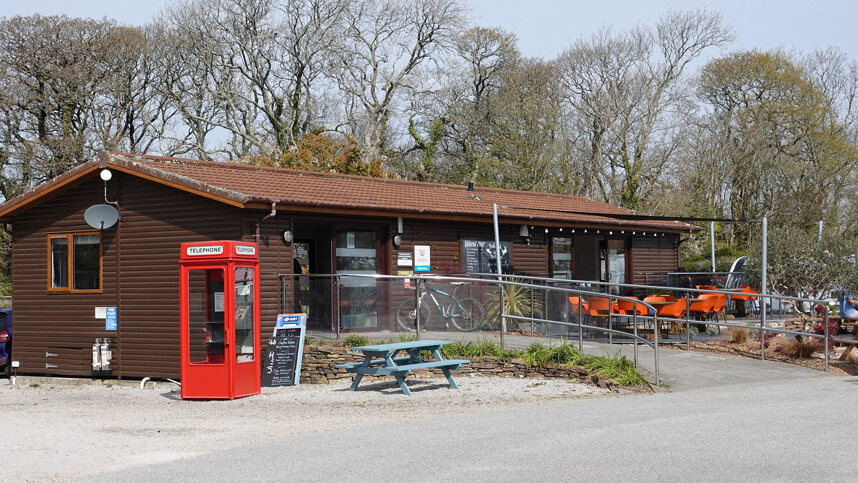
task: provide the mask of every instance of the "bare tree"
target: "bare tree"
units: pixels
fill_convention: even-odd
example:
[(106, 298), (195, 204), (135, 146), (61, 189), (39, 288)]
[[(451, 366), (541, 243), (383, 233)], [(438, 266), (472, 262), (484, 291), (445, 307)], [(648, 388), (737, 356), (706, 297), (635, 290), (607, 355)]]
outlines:
[(314, 83), (322, 73), (327, 54), (336, 46), (336, 30), (345, 6), (345, 0), (193, 0), (178, 4), (166, 10), (157, 21), (162, 31), (164, 73), (169, 79), (170, 94), (190, 129), (178, 141), (187, 148), (212, 156), (223, 148), (209, 146), (207, 139), (214, 130), (229, 139), (227, 150), (231, 157), (239, 158), (252, 153), (266, 153), (273, 149), (284, 151), (314, 127), (313, 105)]
[(102, 123), (102, 115), (114, 101), (111, 90), (129, 70), (121, 68), (142, 54), (138, 30), (118, 27), (114, 22), (76, 19), (60, 16), (35, 16), (0, 19), (0, 116), (0, 139), (4, 143), (0, 153), (5, 179), (2, 187), (4, 197), (13, 196), (30, 185), (59, 175), (76, 164), (86, 161), (98, 150), (103, 148), (105, 139), (128, 138), (128, 125), (119, 126), (110, 122)]
[[(596, 176), (599, 192), (605, 201), (633, 208), (641, 207), (641, 193), (653, 174), (658, 173), (669, 160), (662, 156), (671, 152), (666, 146), (674, 142), (669, 139), (682, 124), (673, 117), (689, 92), (682, 77), (690, 63), (709, 47), (724, 45), (733, 38), (720, 15), (704, 11), (690, 12), (671, 12), (661, 18), (653, 29), (641, 27), (619, 35), (604, 30), (588, 40), (580, 40), (562, 54), (561, 62), (564, 67), (564, 86), (568, 89), (567, 101), (585, 134), (577, 139), (585, 143), (578, 149), (587, 154), (584, 168)], [(654, 156), (655, 145), (661, 145), (658, 151), (661, 157)]]
[(431, 58), (438, 49), (448, 47), (463, 23), (463, 10), (458, 0), (361, 0), (352, 2), (344, 17), (344, 43), (333, 63), (337, 82), (344, 93), (354, 99), (361, 109), (353, 113), (348, 125), (359, 138), (366, 157), (375, 160), (382, 155), (388, 141), (388, 124), (391, 119), (393, 104), (401, 90), (410, 88), (410, 76), (415, 68)]

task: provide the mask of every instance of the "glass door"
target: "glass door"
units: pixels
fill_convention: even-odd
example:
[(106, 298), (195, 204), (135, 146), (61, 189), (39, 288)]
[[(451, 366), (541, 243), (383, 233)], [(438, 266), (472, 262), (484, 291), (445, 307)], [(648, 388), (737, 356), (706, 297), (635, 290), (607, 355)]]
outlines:
[[(355, 277), (341, 277), (340, 282), (339, 308), (341, 329), (374, 328), (378, 326), (377, 298), (378, 293), (376, 280), (371, 278)], [(337, 274), (376, 274), (378, 270), (378, 230), (338, 229), (335, 236), (335, 268)]]
[[(626, 269), (625, 246), (624, 240), (608, 239), (607, 245), (608, 282), (616, 284), (624, 284), (626, 280)], [(620, 294), (621, 292), (618, 287), (612, 286), (610, 288), (611, 293)]]

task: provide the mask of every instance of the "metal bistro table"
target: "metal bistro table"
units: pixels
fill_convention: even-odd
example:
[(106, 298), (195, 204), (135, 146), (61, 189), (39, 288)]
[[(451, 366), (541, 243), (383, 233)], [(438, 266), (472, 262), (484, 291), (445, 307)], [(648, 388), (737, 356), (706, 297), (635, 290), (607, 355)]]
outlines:
[[(344, 368), (348, 372), (356, 374), (350, 389), (355, 391), (364, 375), (393, 375), (404, 394), (410, 395), (411, 391), (406, 384), (405, 379), (413, 370), (422, 369), (440, 368), (446, 377), (450, 388), (459, 388), (450, 371), (460, 368), (462, 364), (468, 364), (470, 360), (460, 359), (444, 360), (440, 352), (441, 347), (450, 342), (441, 340), (420, 340), (404, 342), (353, 347), (353, 350), (361, 351), (365, 356), (363, 361), (354, 363), (337, 365), (338, 368)], [(420, 353), (425, 351), (430, 351), (435, 360), (425, 361), (421, 358)], [(409, 355), (397, 357), (401, 352), (405, 352)]]

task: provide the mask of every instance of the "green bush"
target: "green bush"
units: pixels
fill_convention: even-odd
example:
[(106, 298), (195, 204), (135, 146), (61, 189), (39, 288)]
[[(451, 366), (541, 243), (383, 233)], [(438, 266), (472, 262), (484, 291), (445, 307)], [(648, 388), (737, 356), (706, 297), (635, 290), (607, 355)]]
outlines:
[(359, 334), (352, 333), (347, 336), (343, 340), (344, 344), (349, 347), (356, 347), (361, 346), (368, 345), (369, 341), (367, 337)]
[(628, 359), (618, 354), (612, 357), (586, 355), (576, 347), (565, 343), (557, 347), (550, 348), (538, 343), (531, 344), (526, 350), (522, 351), (505, 350), (490, 341), (478, 341), (477, 343), (467, 342), (455, 342), (445, 345), (442, 351), (445, 357), (452, 358), (478, 358), (486, 356), (496, 357), (500, 360), (522, 359), (528, 364), (534, 364), (541, 367), (547, 364), (569, 364), (582, 366), (593, 373), (613, 381), (619, 385), (624, 386), (645, 384), (645, 380), (636, 370), (633, 363)]

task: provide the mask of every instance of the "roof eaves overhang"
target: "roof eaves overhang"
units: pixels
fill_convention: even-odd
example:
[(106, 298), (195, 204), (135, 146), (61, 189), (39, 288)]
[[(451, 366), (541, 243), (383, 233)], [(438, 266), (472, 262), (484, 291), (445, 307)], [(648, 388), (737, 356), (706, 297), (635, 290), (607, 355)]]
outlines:
[(91, 161), (80, 165), (61, 175), (40, 185), (35, 188), (16, 197), (0, 205), (0, 222), (9, 222), (14, 215), (62, 192), (69, 188), (74, 186), (87, 179), (98, 169), (97, 162)]
[(97, 158), (100, 167), (112, 168), (118, 171), (133, 175), (170, 187), (208, 198), (217, 201), (241, 208), (245, 208), (251, 197), (246, 194), (205, 183), (195, 179), (165, 170), (158, 169), (147, 164), (141, 160), (135, 160), (132, 156), (126, 155), (119, 156), (111, 153), (100, 153)]

